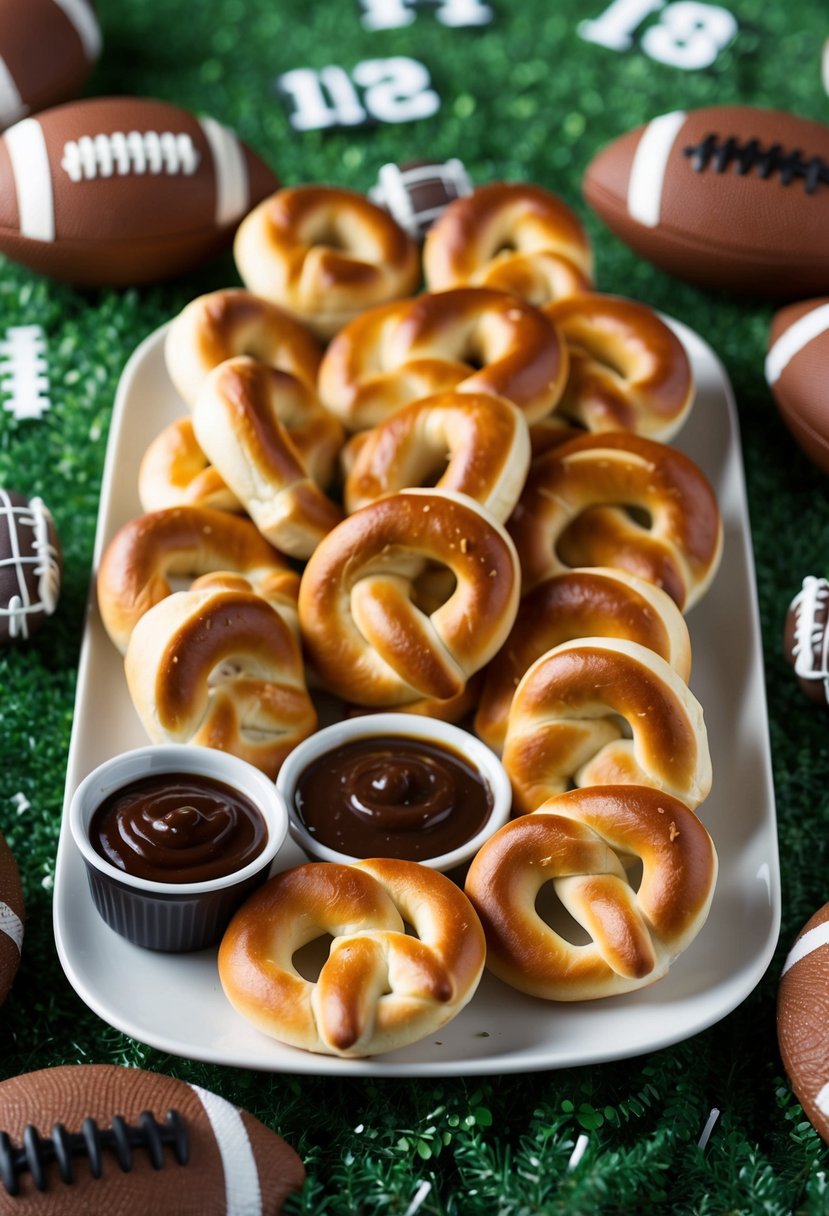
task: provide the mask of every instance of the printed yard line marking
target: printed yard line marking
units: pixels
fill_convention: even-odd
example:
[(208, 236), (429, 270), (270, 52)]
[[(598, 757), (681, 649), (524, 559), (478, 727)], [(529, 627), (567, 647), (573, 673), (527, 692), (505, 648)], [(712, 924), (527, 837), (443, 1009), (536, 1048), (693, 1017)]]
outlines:
[(703, 1150), (707, 1144), (714, 1126), (719, 1116), (720, 1112), (718, 1108), (714, 1107), (710, 1112), (708, 1118), (698, 1141), (698, 1147)]
[(576, 1168), (580, 1162), (586, 1150), (588, 1143), (588, 1136), (583, 1133), (578, 1137), (574, 1148), (567, 1165), (567, 1172), (570, 1172)]
[(415, 1213), (419, 1210), (431, 1191), (432, 1183), (425, 1179), (420, 1185), (403, 1216), (415, 1216)]
[(45, 356), (46, 344), (44, 330), (38, 325), (10, 326), (5, 332), (5, 338), (0, 344), (0, 377), (0, 390), (9, 396), (3, 408), (18, 419), (39, 418), (50, 408), (48, 366)]

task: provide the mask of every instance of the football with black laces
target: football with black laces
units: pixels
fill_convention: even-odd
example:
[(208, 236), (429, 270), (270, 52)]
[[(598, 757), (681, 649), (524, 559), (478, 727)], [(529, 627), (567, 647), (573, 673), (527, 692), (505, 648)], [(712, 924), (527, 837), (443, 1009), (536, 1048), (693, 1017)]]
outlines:
[(594, 157), (584, 173), (583, 192), (587, 203), (616, 234), (639, 255), (667, 271), (702, 286), (767, 298), (801, 298), (829, 291), (829, 126), (785, 112), (747, 106), (720, 106), (664, 114), (614, 140)]
[(283, 1139), (250, 1114), (197, 1085), (155, 1072), (109, 1065), (67, 1065), (24, 1074), (0, 1082), (0, 1216), (34, 1213), (50, 1216), (97, 1213), (120, 1216), (142, 1213), (174, 1214), (178, 1216), (232, 1216), (241, 1212), (277, 1216), (287, 1196), (301, 1187), (306, 1173), (299, 1157)]

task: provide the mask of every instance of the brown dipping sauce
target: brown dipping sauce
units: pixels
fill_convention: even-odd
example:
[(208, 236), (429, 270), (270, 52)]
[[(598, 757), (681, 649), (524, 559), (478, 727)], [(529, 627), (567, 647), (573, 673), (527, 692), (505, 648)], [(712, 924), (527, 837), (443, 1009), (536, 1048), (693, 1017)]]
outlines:
[(141, 778), (111, 794), (92, 814), (89, 831), (91, 845), (103, 858), (118, 869), (139, 878), (168, 883), (199, 882), (234, 873), (252, 861), (265, 847), (267, 832), (265, 820), (252, 801), (223, 782), (195, 774), (162, 773)]
[(323, 845), (357, 858), (388, 857), (417, 861), (448, 853), (471, 839), (485, 823), (494, 805), (491, 789), (477, 769), (456, 752), (439, 744), (403, 736), (360, 739), (335, 748), (310, 762), (298, 778), (295, 795), (296, 811), (309, 833)]

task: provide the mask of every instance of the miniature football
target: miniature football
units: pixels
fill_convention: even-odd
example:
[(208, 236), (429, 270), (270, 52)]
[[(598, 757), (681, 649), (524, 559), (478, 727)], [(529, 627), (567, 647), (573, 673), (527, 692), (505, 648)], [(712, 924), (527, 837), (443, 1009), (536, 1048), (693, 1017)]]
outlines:
[(473, 184), (463, 163), (456, 157), (443, 162), (416, 160), (401, 164), (387, 163), (380, 168), (376, 185), (369, 192), (369, 197), (388, 211), (413, 239), (422, 241), (427, 231), (453, 200), (470, 195), (473, 191)]
[(305, 1170), (296, 1152), (278, 1135), (249, 1114), (207, 1090), (162, 1074), (111, 1065), (67, 1065), (20, 1075), (0, 1083), (0, 1214), (40, 1213), (55, 1216), (99, 1212), (115, 1216), (141, 1212), (174, 1213), (178, 1216), (234, 1216), (242, 1212), (270, 1216), (280, 1212), (285, 1198), (303, 1185)]
[(4, 837), (0, 833), (0, 1005), (5, 1000), (19, 966), (24, 930), (24, 898), (17, 863)]
[(793, 667), (799, 686), (809, 700), (824, 706), (829, 705), (829, 582), (824, 578), (808, 576), (803, 581), (800, 590), (790, 603), (785, 619), (783, 645), (784, 655)]
[(0, 252), (38, 272), (79, 285), (127, 286), (169, 278), (194, 268), (228, 246), (241, 218), (280, 184), (263, 162), (230, 130), (209, 117), (198, 117), (168, 103), (142, 98), (116, 97), (73, 102), (21, 120), (0, 136)]
[(804, 452), (817, 466), (829, 473), (829, 403), (825, 388), (829, 374), (829, 296), (790, 305), (778, 311), (773, 318), (769, 335), (769, 347), (765, 365), (766, 378), (781, 416), (795, 440)]
[(24, 641), (33, 636), (57, 607), (62, 577), (62, 553), (52, 516), (40, 498), (29, 499), (21, 494), (0, 488), (0, 643)]
[(68, 100), (78, 95), (100, 53), (101, 45), (100, 29), (91, 0), (4, 0), (2, 22), (0, 26), (0, 78), (4, 82), (0, 92), (0, 130), (27, 115)]
[(778, 991), (777, 1008), (777, 1034), (782, 1060), (793, 1090), (806, 1115), (823, 1139), (829, 1143), (829, 975), (829, 903), (814, 914), (799, 933), (784, 963)]
[(829, 216), (829, 126), (788, 113), (745, 106), (724, 106), (666, 113), (610, 143), (588, 165), (582, 183), (587, 203), (611, 229), (639, 255), (671, 273), (703, 286), (770, 298), (801, 298), (829, 290), (829, 244), (824, 237)]

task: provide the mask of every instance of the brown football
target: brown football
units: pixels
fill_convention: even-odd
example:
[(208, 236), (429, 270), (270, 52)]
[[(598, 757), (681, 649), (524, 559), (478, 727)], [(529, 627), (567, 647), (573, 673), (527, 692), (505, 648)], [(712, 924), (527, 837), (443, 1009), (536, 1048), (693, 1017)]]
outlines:
[(162, 1074), (111, 1065), (67, 1065), (20, 1075), (0, 1083), (0, 1215), (71, 1216), (95, 1212), (115, 1216), (131, 1216), (135, 1213), (174, 1213), (178, 1216), (230, 1216), (241, 1212), (271, 1216), (281, 1211), (285, 1197), (302, 1186), (305, 1174), (300, 1158), (280, 1136), (246, 1112), (203, 1088)]
[(793, 1090), (807, 1116), (824, 1140), (829, 1141), (829, 904), (825, 904), (806, 924), (798, 935), (785, 961), (778, 990), (777, 1011), (778, 1042), (783, 1062)]
[(3, 0), (2, 21), (0, 25), (0, 64), (5, 85), (0, 95), (0, 128), (10, 125), (26, 115), (71, 99), (79, 93), (101, 51), (101, 33), (92, 0)]
[(261, 159), (228, 128), (209, 117), (195, 115), (165, 102), (144, 98), (112, 97), (83, 100), (50, 109), (12, 125), (0, 138), (0, 252), (38, 272), (79, 285), (129, 286), (169, 278), (191, 270), (229, 245), (240, 220), (256, 204), (278, 188), (279, 182)]
[(24, 898), (17, 863), (4, 837), (0, 833), (0, 1005), (5, 1000), (19, 966), (24, 933)]
[(701, 285), (770, 298), (800, 298), (829, 290), (829, 245), (824, 237), (829, 216), (829, 126), (782, 111), (745, 106), (717, 106), (664, 114), (611, 142), (588, 164), (583, 181), (584, 198), (601, 219), (639, 255), (675, 275)]
[(767, 381), (781, 416), (795, 440), (808, 457), (819, 467), (829, 473), (829, 401), (825, 388), (829, 374), (829, 297), (821, 297), (793, 304), (778, 311), (773, 318), (769, 334), (765, 371)]

